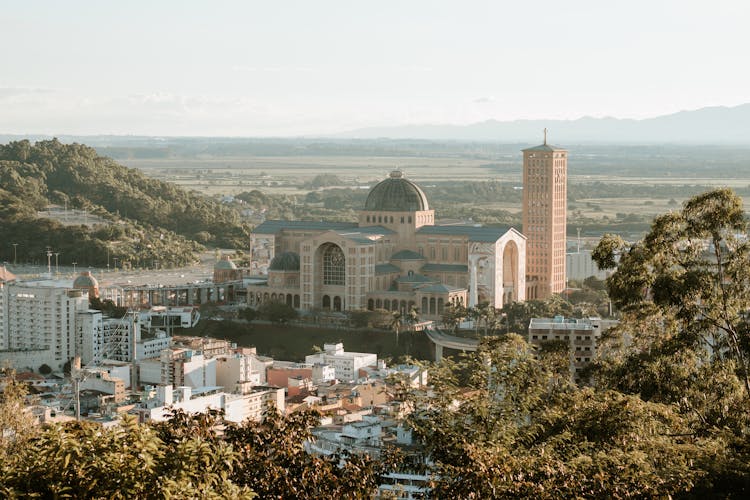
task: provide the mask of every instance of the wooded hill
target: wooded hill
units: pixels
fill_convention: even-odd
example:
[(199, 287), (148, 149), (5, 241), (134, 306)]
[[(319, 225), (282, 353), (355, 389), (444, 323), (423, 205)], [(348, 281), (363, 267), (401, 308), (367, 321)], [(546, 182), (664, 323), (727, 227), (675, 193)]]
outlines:
[[(17, 243), (18, 261), (25, 262), (40, 259), (47, 246), (66, 256), (65, 262), (76, 260), (82, 265), (103, 265), (107, 263), (107, 251), (126, 265), (149, 267), (158, 260), (160, 266), (183, 265), (195, 259), (204, 244), (221, 247), (241, 247), (246, 245), (249, 227), (242, 224), (237, 212), (203, 196), (190, 192), (171, 183), (150, 179), (137, 170), (125, 167), (108, 158), (99, 156), (94, 149), (80, 144), (63, 144), (54, 139), (32, 143), (26, 140), (0, 145), (0, 232), (3, 242), (0, 259), (11, 261), (13, 257), (12, 243)], [(67, 225), (51, 219), (38, 217), (37, 212), (50, 204), (84, 210), (109, 222), (101, 225)]]

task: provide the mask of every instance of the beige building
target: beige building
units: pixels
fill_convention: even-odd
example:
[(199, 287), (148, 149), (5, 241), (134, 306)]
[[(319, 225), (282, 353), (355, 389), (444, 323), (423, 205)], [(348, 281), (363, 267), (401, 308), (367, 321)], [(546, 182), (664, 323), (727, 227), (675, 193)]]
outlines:
[(566, 285), (566, 254), (567, 174), (567, 151), (547, 144), (546, 131), (543, 145), (523, 150), (523, 232), (527, 239), (526, 246), (526, 299), (543, 299), (562, 291)]
[(505, 303), (526, 299), (526, 238), (513, 227), (484, 227), (473, 225), (435, 225), (435, 215), (423, 191), (399, 171), (395, 171), (372, 188), (356, 223), (304, 221), (266, 221), (253, 230), (250, 253), (254, 256), (266, 255), (269, 260), (267, 280), (248, 286), (248, 302), (253, 307), (267, 301), (280, 301), (302, 310), (319, 309), (337, 311), (364, 309), (382, 309), (405, 312), (416, 306), (423, 318), (438, 318), (449, 303), (472, 306), (486, 301), (499, 309)]
[(580, 382), (579, 373), (582, 369), (589, 365), (596, 355), (598, 341), (602, 333), (617, 324), (617, 320), (609, 320), (597, 318), (567, 318), (558, 316), (553, 318), (532, 318), (529, 326), (527, 339), (530, 343), (538, 346), (548, 341), (560, 341), (568, 344), (569, 354), (569, 367), (571, 376), (576, 383)]

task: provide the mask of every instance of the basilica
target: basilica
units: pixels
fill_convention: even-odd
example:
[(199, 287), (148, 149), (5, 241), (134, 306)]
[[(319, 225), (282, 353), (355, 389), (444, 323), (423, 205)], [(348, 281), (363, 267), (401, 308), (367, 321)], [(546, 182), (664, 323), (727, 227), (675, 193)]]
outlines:
[(436, 225), (434, 212), (421, 188), (397, 170), (371, 189), (356, 223), (269, 220), (256, 227), (252, 234), (251, 249), (255, 263), (263, 256), (269, 261), (266, 277), (248, 287), (248, 302), (256, 306), (266, 301), (282, 301), (299, 310), (321, 309), (335, 311), (374, 309), (405, 312), (416, 306), (423, 318), (438, 318), (448, 304), (476, 305), (485, 302), (498, 308), (509, 302), (526, 299), (526, 237), (512, 227), (484, 227), (477, 225)]

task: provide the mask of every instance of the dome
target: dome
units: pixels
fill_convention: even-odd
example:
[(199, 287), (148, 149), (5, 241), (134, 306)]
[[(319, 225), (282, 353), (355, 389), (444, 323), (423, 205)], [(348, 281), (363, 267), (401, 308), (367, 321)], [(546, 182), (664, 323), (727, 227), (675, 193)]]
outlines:
[(293, 252), (284, 252), (274, 257), (269, 266), (269, 271), (300, 271), (300, 258), (298, 254)]
[(223, 256), (222, 259), (217, 262), (214, 267), (214, 270), (235, 270), (237, 269), (236, 265), (232, 262), (228, 256)]
[(73, 288), (80, 289), (85, 289), (98, 288), (98, 281), (93, 276), (90, 271), (84, 271), (74, 280), (73, 284)]
[(369, 194), (365, 204), (364, 210), (371, 211), (395, 211), (399, 212), (422, 211), (429, 210), (427, 199), (423, 191), (414, 183), (404, 178), (402, 171), (393, 171), (388, 178), (382, 181), (373, 187)]

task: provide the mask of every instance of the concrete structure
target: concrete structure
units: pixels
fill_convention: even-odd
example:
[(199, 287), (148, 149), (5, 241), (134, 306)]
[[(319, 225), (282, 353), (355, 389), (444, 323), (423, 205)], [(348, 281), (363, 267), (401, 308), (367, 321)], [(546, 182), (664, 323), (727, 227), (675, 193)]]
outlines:
[(566, 264), (565, 260), (566, 246), (567, 182), (567, 151), (547, 144), (545, 128), (544, 144), (523, 150), (523, 232), (527, 239), (526, 252), (527, 299), (542, 299), (561, 292), (566, 286)]
[(435, 346), (435, 362), (441, 362), (445, 348), (466, 352), (466, 351), (473, 352), (477, 350), (479, 344), (479, 340), (450, 335), (433, 328), (424, 330), (430, 340)]
[(216, 359), (207, 357), (203, 353), (184, 348), (174, 346), (162, 351), (160, 358), (161, 364), (161, 385), (185, 386), (194, 388), (216, 386)]
[(140, 312), (140, 319), (144, 328), (161, 328), (165, 329), (180, 328), (190, 328), (196, 326), (200, 318), (200, 313), (196, 307), (178, 307), (154, 306), (147, 310)]
[(66, 362), (74, 357), (76, 346), (75, 341), (76, 313), (88, 310), (88, 294), (86, 290), (72, 289), (68, 280), (67, 284), (50, 280), (38, 280), (23, 282), (8, 279), (0, 281), (0, 361), (7, 361), (17, 368), (28, 368), (36, 371), (43, 364), (47, 364), (54, 370), (61, 370)]
[[(253, 360), (254, 354), (233, 353), (229, 355), (224, 355), (216, 357), (216, 384), (224, 388), (225, 391), (234, 393), (243, 394), (250, 393), (253, 387), (261, 384), (261, 374), (257, 371), (253, 371)], [(273, 383), (270, 385), (279, 385)]]
[(603, 331), (617, 324), (617, 320), (607, 320), (596, 318), (575, 319), (559, 316), (552, 318), (532, 318), (529, 327), (527, 340), (532, 344), (539, 345), (547, 341), (561, 341), (567, 343), (569, 347), (570, 371), (572, 379), (576, 382), (580, 382), (579, 372), (592, 361), (596, 354), (597, 342)]
[[(76, 312), (76, 353), (81, 357), (82, 365), (96, 364), (106, 359), (128, 362), (133, 360), (133, 348), (132, 341), (134, 337), (137, 343), (140, 339), (140, 325), (138, 320), (130, 315), (120, 318), (107, 318), (101, 311), (88, 309)], [(134, 333), (130, 333), (134, 329)]]
[(255, 228), (251, 241), (251, 255), (269, 257), (267, 281), (248, 286), (248, 301), (253, 307), (267, 301), (280, 301), (298, 309), (309, 310), (319, 308), (336, 311), (363, 309), (381, 309), (406, 312), (412, 307), (419, 308), (421, 317), (438, 318), (447, 304), (456, 303), (472, 306), (485, 301), (499, 308), (506, 303), (526, 298), (525, 278), (526, 238), (512, 227), (482, 227), (474, 225), (435, 225), (435, 216), (421, 187), (403, 177), (403, 172), (395, 171), (371, 189), (357, 223), (335, 223), (304, 221), (267, 221)]
[(263, 386), (254, 388), (252, 392), (245, 394), (233, 394), (222, 391), (220, 387), (208, 387), (193, 389), (189, 387), (178, 387), (174, 389), (170, 384), (160, 386), (151, 391), (138, 410), (139, 418), (141, 422), (166, 420), (170, 408), (181, 409), (190, 413), (200, 413), (211, 409), (224, 410), (226, 421), (239, 423), (248, 419), (257, 421), (261, 420), (268, 410), (269, 404), (281, 413), (285, 412), (284, 393), (283, 389)]
[(593, 276), (599, 279), (605, 279), (607, 276), (607, 271), (600, 270), (592, 258), (590, 250), (580, 250), (579, 252), (566, 253), (566, 278), (569, 280), (582, 280), (587, 278)]
[(368, 353), (345, 352), (342, 342), (335, 344), (324, 344), (324, 352), (306, 356), (306, 363), (311, 364), (325, 364), (333, 366), (337, 379), (346, 382), (354, 381), (359, 379), (359, 369), (369, 366), (373, 366), (377, 364), (377, 354)]
[(112, 402), (119, 403), (125, 401), (125, 390), (127, 385), (125, 381), (129, 379), (129, 373), (127, 379), (123, 380), (121, 377), (112, 376), (106, 368), (97, 368), (89, 373), (80, 383), (80, 390), (92, 390), (101, 392), (113, 396)]
[(141, 331), (141, 337), (136, 344), (136, 357), (138, 360), (159, 358), (162, 351), (170, 346), (171, 342), (171, 337), (169, 337), (165, 331), (158, 330), (151, 334), (146, 334)]

